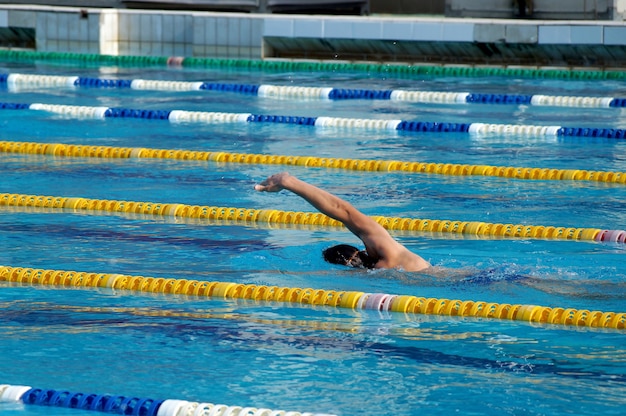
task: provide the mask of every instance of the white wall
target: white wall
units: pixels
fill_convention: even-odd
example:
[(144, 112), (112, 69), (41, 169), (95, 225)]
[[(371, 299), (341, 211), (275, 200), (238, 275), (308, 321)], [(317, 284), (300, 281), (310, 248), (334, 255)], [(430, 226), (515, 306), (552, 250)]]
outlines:
[(613, 5), (614, 11), (613, 9), (614, 20), (622, 20), (622, 21), (626, 20), (626, 0), (615, 0), (613, 1)]
[[(530, 19), (507, 20), (400, 16), (322, 16), (168, 11), (115, 9), (87, 9), (34, 6), (0, 5), (0, 30), (12, 28), (34, 28), (37, 52), (68, 52), (92, 54), (171, 57), (195, 57), (255, 59), (271, 57), (271, 51), (287, 43), (297, 56), (299, 44), (306, 43), (307, 47), (321, 44), (339, 48), (346, 44), (356, 50), (388, 51), (387, 47), (393, 41), (402, 45), (403, 59), (420, 59), (421, 47), (427, 47), (435, 42), (459, 49), (489, 43), (497, 44), (503, 51), (510, 45), (514, 54), (516, 44), (535, 45), (547, 51), (584, 46), (589, 54), (602, 57), (602, 63), (626, 62), (626, 24), (613, 21), (565, 21)], [(625, 12), (626, 0), (620, 0), (618, 11)], [(484, 0), (493, 5), (500, 0)]]

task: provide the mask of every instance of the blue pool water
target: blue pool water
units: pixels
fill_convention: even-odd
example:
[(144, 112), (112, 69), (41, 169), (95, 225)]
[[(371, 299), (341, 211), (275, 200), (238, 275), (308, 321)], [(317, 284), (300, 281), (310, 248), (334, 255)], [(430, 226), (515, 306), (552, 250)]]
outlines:
[[(624, 331), (546, 325), (484, 319), (429, 316), (284, 304), (143, 294), (105, 289), (69, 289), (1, 283), (0, 288), (0, 383), (156, 398), (167, 398), (346, 415), (412, 414), (541, 415), (622, 414), (626, 389), (626, 353)], [(625, 245), (617, 243), (493, 238), (434, 233), (394, 232), (396, 239), (444, 270), (440, 277), (392, 270), (364, 272), (328, 265), (321, 258), (321, 249), (339, 242), (359, 243), (343, 229), (308, 226), (249, 224), (138, 215), (0, 207), (0, 265), (383, 293), (621, 312), (626, 312)], [(131, 119), (78, 120), (39, 111), (0, 110), (0, 140), (214, 151), (593, 170), (626, 171), (626, 141), (611, 139), (355, 131), (272, 124), (202, 125)], [(526, 181), (501, 178), (367, 172), (291, 167), (289, 172), (340, 195), (370, 215), (611, 229), (626, 229), (625, 185), (567, 181)], [(0, 154), (0, 193), (10, 193), (303, 211), (312, 209), (294, 194), (256, 194), (253, 184), (286, 167), (151, 159), (109, 160)], [(0, 101), (156, 109), (415, 120), (625, 128), (625, 110), (519, 106), (417, 104), (380, 101), (302, 101), (213, 92), (165, 92), (80, 88), (26, 88), (0, 91)], [(327, 74), (115, 68), (3, 64), (3, 72), (262, 84), (559, 95), (626, 97), (626, 86), (619, 82), (452, 78), (399, 79), (339, 73)], [(83, 412), (0, 403), (1, 414), (83, 414)]]

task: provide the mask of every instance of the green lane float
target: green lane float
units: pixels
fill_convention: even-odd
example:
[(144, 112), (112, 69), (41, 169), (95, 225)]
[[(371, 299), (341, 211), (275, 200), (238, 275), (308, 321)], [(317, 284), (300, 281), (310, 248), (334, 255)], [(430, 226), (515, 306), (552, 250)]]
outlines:
[(30, 62), (39, 61), (74, 62), (95, 65), (108, 65), (141, 67), (156, 66), (165, 67), (169, 65), (198, 68), (243, 69), (251, 70), (291, 72), (340, 72), (369, 74), (374, 73), (405, 78), (430, 76), (479, 77), (500, 77), (523, 78), (595, 80), (599, 79), (614, 80), (626, 80), (626, 71), (592, 69), (588, 70), (487, 67), (479, 67), (469, 66), (460, 68), (456, 66), (418, 65), (407, 63), (359, 63), (300, 60), (288, 60), (232, 59), (193, 57), (162, 57), (90, 54), (55, 52), (24, 51), (5, 49), (0, 51), (0, 59), (14, 61)]

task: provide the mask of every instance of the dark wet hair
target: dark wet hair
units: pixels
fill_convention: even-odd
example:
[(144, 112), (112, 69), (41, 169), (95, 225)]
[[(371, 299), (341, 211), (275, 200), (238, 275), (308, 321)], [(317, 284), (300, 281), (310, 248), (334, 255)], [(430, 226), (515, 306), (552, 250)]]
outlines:
[[(323, 252), (324, 259), (329, 263), (343, 265), (352, 267), (375, 268), (376, 260), (369, 256), (366, 252), (358, 250), (356, 247), (345, 244), (340, 244), (326, 249)], [(360, 260), (359, 265), (351, 264), (349, 262), (357, 253)]]
[(323, 256), (326, 261), (330, 263), (335, 264), (346, 265), (349, 259), (353, 257), (355, 253), (359, 251), (356, 247), (350, 245), (344, 244), (341, 244), (327, 248), (323, 252)]

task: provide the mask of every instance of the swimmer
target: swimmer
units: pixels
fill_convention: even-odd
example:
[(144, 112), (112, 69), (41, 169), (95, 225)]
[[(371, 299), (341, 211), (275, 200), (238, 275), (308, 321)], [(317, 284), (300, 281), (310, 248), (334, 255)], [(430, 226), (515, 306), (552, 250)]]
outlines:
[(364, 243), (365, 251), (349, 245), (342, 244), (331, 247), (323, 251), (323, 257), (328, 262), (357, 268), (376, 269), (390, 269), (395, 268), (411, 272), (423, 272), (432, 267), (428, 262), (399, 243), (379, 224), (375, 220), (359, 211), (349, 203), (334, 195), (315, 186), (298, 179), (288, 173), (282, 172), (271, 176), (255, 186), (255, 190), (262, 192), (278, 192), (284, 189), (290, 191), (303, 198), (322, 213), (342, 223)]

